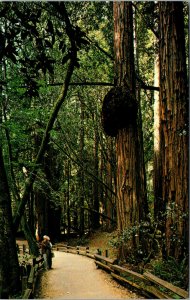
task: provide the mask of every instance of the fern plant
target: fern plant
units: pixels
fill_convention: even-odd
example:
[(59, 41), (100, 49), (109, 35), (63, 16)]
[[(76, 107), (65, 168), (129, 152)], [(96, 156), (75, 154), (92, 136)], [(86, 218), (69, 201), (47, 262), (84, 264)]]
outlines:
[(175, 258), (170, 256), (167, 260), (153, 262), (154, 273), (155, 275), (173, 284), (182, 288), (187, 289), (188, 285), (188, 259), (185, 257), (182, 261), (178, 262)]

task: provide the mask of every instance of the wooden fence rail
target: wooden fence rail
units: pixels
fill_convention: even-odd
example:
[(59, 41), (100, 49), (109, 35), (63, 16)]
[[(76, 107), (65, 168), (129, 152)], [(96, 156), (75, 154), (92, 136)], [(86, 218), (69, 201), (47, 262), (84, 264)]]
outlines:
[[(31, 267), (30, 273), (29, 276), (25, 277), (27, 276), (22, 277), (22, 299), (30, 299), (33, 295), (35, 289), (36, 281), (38, 273), (38, 272), (42, 267), (43, 269), (43, 261), (44, 261), (43, 257), (36, 257), (38, 258), (33, 258), (33, 264)], [(23, 283), (24, 281), (24, 285)]]
[[(94, 252), (90, 252), (89, 247), (79, 246), (75, 246), (77, 247), (70, 246), (66, 244), (64, 244), (60, 243), (62, 244), (57, 244), (53, 246), (53, 250), (55, 250), (70, 253), (78, 254), (87, 256), (94, 259)], [(98, 249), (97, 250), (98, 252)]]
[[(29, 263), (26, 265), (21, 265), (20, 268), (21, 272), (22, 292), (22, 299), (30, 299), (33, 295), (36, 283), (37, 275), (38, 275), (38, 271), (43, 268), (43, 264), (44, 260), (41, 254), (39, 257), (31, 258)], [(29, 254), (30, 252), (28, 248), (25, 244), (21, 245), (18, 245), (17, 243), (17, 249), (18, 253), (24, 256), (27, 252)]]
[(145, 278), (146, 278), (151, 282), (154, 284), (158, 285), (168, 290), (172, 293), (176, 294), (182, 298), (186, 299), (187, 297), (188, 299), (188, 292), (187, 292), (184, 290), (178, 287), (174, 286), (174, 285), (163, 280), (148, 272), (146, 272), (143, 274)]
[(126, 283), (144, 292), (145, 295), (155, 296), (159, 299), (188, 299), (188, 292), (165, 281), (148, 272), (143, 273), (145, 274), (140, 274), (123, 267), (114, 264), (114, 260), (109, 259), (103, 256), (94, 254), (95, 262), (97, 266), (109, 271), (114, 278), (121, 282)]
[(21, 254), (29, 253), (29, 247), (28, 249), (27, 245), (23, 244), (24, 245), (18, 245), (17, 243), (17, 251), (20, 255)]
[(93, 258), (98, 269), (99, 267), (110, 273), (112, 277), (122, 283), (128, 284), (134, 288), (139, 290), (148, 298), (156, 297), (156, 299), (188, 299), (189, 294), (188, 292), (165, 281), (146, 271), (144, 274), (137, 273), (121, 266), (117, 265), (117, 260), (108, 257), (108, 250), (105, 251), (105, 256), (101, 254), (101, 250), (97, 248), (96, 254), (90, 251), (89, 247), (72, 247), (66, 244), (57, 244), (54, 248), (55, 250), (60, 251), (74, 253), (87, 256)]
[[(94, 259), (97, 268), (101, 268), (105, 270), (110, 273), (113, 278), (120, 282), (131, 286), (136, 289), (140, 290), (147, 298), (154, 297), (157, 299), (188, 299), (189, 294), (188, 292), (165, 281), (146, 271), (142, 274), (133, 271), (118, 265), (116, 259), (112, 259), (108, 257), (108, 250), (105, 251), (105, 257), (99, 248), (94, 253), (88, 248), (90, 247), (78, 246), (75, 247), (60, 243), (53, 246), (53, 250), (62, 251), (67, 253), (71, 253), (80, 255), (84, 255), (93, 259)], [(29, 276), (23, 275), (22, 278), (22, 299), (29, 299), (33, 294), (35, 286), (38, 271), (43, 267), (43, 257), (33, 258), (33, 264), (31, 268)], [(24, 254), (24, 253), (28, 252), (24, 244), (23, 246), (19, 246), (20, 251)]]

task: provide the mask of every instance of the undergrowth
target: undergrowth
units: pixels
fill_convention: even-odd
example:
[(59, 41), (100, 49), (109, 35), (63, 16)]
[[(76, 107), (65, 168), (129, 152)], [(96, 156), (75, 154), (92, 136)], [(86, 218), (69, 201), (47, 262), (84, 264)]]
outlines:
[(171, 283), (176, 286), (186, 289), (188, 288), (188, 269), (189, 271), (188, 264), (188, 260), (186, 257), (180, 262), (178, 262), (175, 258), (171, 257), (170, 256), (167, 260), (163, 260), (153, 261), (152, 264), (154, 275), (155, 275), (166, 281)]

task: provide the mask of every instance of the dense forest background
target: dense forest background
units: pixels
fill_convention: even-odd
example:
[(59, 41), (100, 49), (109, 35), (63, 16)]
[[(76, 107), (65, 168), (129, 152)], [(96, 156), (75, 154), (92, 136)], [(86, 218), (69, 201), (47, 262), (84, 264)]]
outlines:
[(146, 264), (156, 255), (161, 253), (162, 260), (167, 260), (180, 264), (186, 279), (183, 287), (187, 288), (188, 266), (188, 90), (187, 84), (188, 56), (188, 2), (99, 2), (0, 2), (0, 43), (1, 83), (0, 148), (0, 279), (2, 297), (17, 292), (20, 285), (19, 276), (19, 265), (16, 248), (16, 238), (21, 232), (29, 243), (31, 254), (38, 255), (37, 241), (42, 239), (44, 234), (49, 234), (53, 242), (61, 241), (64, 234), (68, 236), (74, 233), (82, 240), (86, 235), (98, 229), (109, 231), (117, 230), (117, 237), (112, 242), (113, 246), (118, 248), (118, 260)]

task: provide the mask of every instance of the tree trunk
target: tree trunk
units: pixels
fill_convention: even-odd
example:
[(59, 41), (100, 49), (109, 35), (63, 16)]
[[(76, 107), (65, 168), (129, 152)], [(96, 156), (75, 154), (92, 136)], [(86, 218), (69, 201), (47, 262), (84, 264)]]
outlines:
[(39, 250), (38, 246), (36, 242), (35, 236), (36, 235), (32, 234), (31, 229), (27, 221), (26, 215), (24, 215), (21, 220), (21, 225), (24, 232), (24, 235), (26, 239), (27, 240), (29, 245), (30, 253), (31, 254), (35, 256), (38, 256), (39, 254)]
[(99, 137), (97, 125), (97, 111), (95, 111), (94, 116), (94, 173), (95, 177), (93, 181), (93, 211), (94, 209), (92, 224), (93, 229), (96, 229), (100, 227), (100, 218), (98, 213), (95, 212), (99, 212), (100, 207), (99, 206), (99, 183), (97, 179), (99, 176)]
[(47, 190), (46, 190), (42, 192), (42, 190), (35, 189), (34, 193), (35, 199), (35, 206), (37, 221), (38, 226), (38, 230), (39, 240), (41, 240), (43, 239), (43, 235), (49, 235), (49, 228), (48, 224), (49, 214), (49, 200), (46, 195)]
[[(45, 130), (44, 134), (37, 157), (36, 156), (35, 165), (39, 165), (42, 161), (43, 156), (46, 150), (47, 144), (48, 144), (50, 131), (52, 130), (53, 126), (58, 114), (60, 108), (66, 97), (69, 83), (74, 69), (75, 60), (73, 58), (70, 63), (66, 77), (60, 94), (53, 110)], [(24, 212), (25, 206), (26, 204), (34, 182), (37, 174), (37, 170), (35, 166), (35, 169), (31, 172), (29, 177), (25, 185), (25, 189), (23, 193), (23, 195), (18, 207), (17, 212), (14, 218), (14, 224), (15, 230), (17, 230), (20, 223), (21, 218)]]
[(60, 239), (60, 234), (61, 234), (60, 230), (61, 214), (61, 207), (59, 198), (54, 195), (59, 192), (60, 184), (60, 179), (62, 167), (58, 158), (58, 153), (57, 149), (55, 149), (53, 144), (48, 144), (47, 151), (45, 156), (43, 160), (43, 167), (48, 184), (46, 193), (46, 202), (48, 203), (47, 208), (48, 206), (47, 216), (48, 216), (47, 220), (48, 224), (47, 223), (48, 230), (47, 234), (50, 235), (51, 239), (53, 242)]
[(187, 80), (186, 65), (185, 44), (184, 31), (183, 8), (183, 2), (159, 2), (160, 22), (160, 64), (161, 68), (160, 73), (160, 114), (161, 120), (160, 133), (162, 169), (162, 200), (165, 204), (165, 211), (166, 215), (165, 220), (166, 252), (166, 256), (172, 256), (183, 259), (188, 253), (188, 187), (188, 131), (187, 127), (188, 121), (188, 103)]
[[(0, 136), (1, 136), (0, 141), (0, 299), (7, 298), (16, 294), (20, 289), (20, 271), (18, 258), (17, 253), (16, 240), (14, 234), (13, 225), (13, 221), (11, 203), (11, 198), (8, 180), (4, 162), (3, 154), (2, 141), (2, 129), (1, 127)], [(10, 147), (10, 143), (8, 131), (6, 129), (5, 133), (7, 138), (9, 154), (10, 163), (12, 163), (11, 158), (12, 152)], [(5, 108), (4, 107), (3, 98), (2, 101), (2, 108), (3, 116), (6, 120)], [(4, 76), (6, 79), (6, 65), (4, 62)], [(10, 164), (10, 174), (14, 175), (12, 172), (13, 170)], [(2, 117), (0, 114), (0, 127), (2, 124)], [(12, 185), (15, 189), (15, 180)], [(3, 97), (1, 89), (1, 97)], [(12, 184), (12, 179), (16, 178), (10, 178)]]
[(67, 186), (66, 198), (67, 210), (67, 232), (68, 236), (70, 235), (71, 227), (71, 223), (70, 206), (70, 183), (71, 169), (70, 162), (71, 161), (67, 160), (66, 166), (66, 170)]
[(3, 159), (2, 150), (0, 146), (0, 207), (0, 299), (6, 298), (10, 295), (14, 295), (18, 292), (20, 287), (19, 267), (16, 244), (13, 227), (11, 205), (11, 200), (7, 178)]
[[(123, 234), (128, 230), (125, 236), (126, 240), (125, 244), (122, 244), (119, 251), (119, 257), (121, 260), (126, 259), (127, 255), (132, 252), (138, 242), (134, 235), (128, 234), (131, 227), (139, 223), (139, 202), (140, 200), (138, 191), (140, 172), (137, 158), (139, 154), (137, 150), (138, 144), (137, 119), (135, 118), (131, 124), (126, 128), (119, 129), (116, 138), (116, 150), (117, 172), (117, 209), (118, 229), (120, 234)], [(128, 88), (132, 97), (136, 102), (135, 93), (135, 81), (134, 62), (133, 39), (133, 27), (132, 6), (132, 2), (114, 2), (113, 6), (114, 10), (114, 39), (115, 61), (115, 82), (116, 86), (124, 86)]]
[[(141, 203), (139, 203), (139, 220), (143, 221), (148, 219), (148, 215), (149, 211), (147, 199), (147, 183), (146, 172), (144, 155), (144, 151), (143, 144), (144, 146), (143, 129), (142, 115), (141, 108), (141, 90), (140, 85), (139, 85), (135, 83), (136, 97), (138, 105), (137, 127), (138, 135), (138, 145), (139, 149), (138, 158), (139, 169), (140, 171), (139, 186), (138, 186)], [(134, 27), (133, 31), (134, 35), (134, 58), (136, 69), (136, 73), (139, 78), (139, 52), (137, 34), (136, 10), (134, 8)]]
[[(159, 222), (162, 218), (162, 214), (164, 210), (164, 204), (162, 200), (162, 165), (161, 161), (160, 142), (160, 108), (159, 93), (158, 91), (154, 91), (154, 200), (154, 215), (156, 222), (160, 223)], [(156, 86), (160, 86), (160, 77), (159, 79), (160, 68), (159, 59), (158, 54), (155, 58), (154, 73), (154, 85)], [(163, 230), (163, 224), (159, 223), (158, 226), (159, 229)]]
[(81, 114), (81, 118), (80, 137), (80, 159), (81, 163), (79, 173), (79, 183), (80, 181), (79, 188), (79, 201), (80, 209), (80, 222), (79, 227), (80, 235), (81, 237), (84, 233), (84, 208), (83, 210), (84, 204), (84, 164), (84, 105), (83, 101), (79, 95), (80, 102)]
[[(19, 203), (21, 199), (20, 200), (20, 195), (16, 184), (16, 180), (15, 176), (12, 161), (13, 163), (13, 158), (11, 141), (9, 132), (7, 128), (5, 128), (5, 133), (7, 141), (8, 149), (8, 161), (10, 173), (9, 171), (9, 177), (6, 179), (9, 181), (8, 183), (10, 187), (10, 191), (12, 192), (14, 205)], [(29, 247), (31, 251), (31, 253), (37, 256), (39, 252), (38, 247), (35, 240), (34, 239), (34, 234), (33, 236), (30, 228), (33, 228), (31, 227), (27, 224), (25, 216), (24, 216), (22, 220), (22, 227), (24, 231), (25, 236), (29, 244)], [(4, 79), (6, 80), (7, 75), (6, 68), (6, 64), (4, 60), (3, 65), (3, 71)], [(4, 103), (2, 109), (3, 113), (3, 117), (6, 123), (7, 119), (6, 110)], [(33, 216), (33, 205), (31, 208), (29, 205), (29, 214), (31, 213)], [(6, 101), (8, 104), (8, 100), (6, 92), (4, 96)]]
[(109, 137), (107, 143), (108, 141), (107, 154), (107, 160), (105, 163), (106, 172), (106, 176), (105, 181), (106, 179), (106, 184), (109, 188), (110, 189), (106, 188), (105, 191), (105, 205), (104, 203), (105, 209), (105, 214), (111, 219), (107, 219), (106, 222), (106, 229), (109, 231), (113, 229), (113, 224), (110, 220), (115, 218), (116, 214), (116, 206), (115, 208), (116, 202), (116, 198), (111, 191), (115, 189), (115, 182), (114, 178), (115, 170), (115, 153), (113, 153), (115, 149), (113, 151), (113, 140)]
[[(138, 143), (143, 141), (140, 139), (141, 133), (140, 123), (138, 119), (138, 113), (136, 113), (125, 128), (119, 129), (116, 138), (116, 150), (117, 172), (117, 216), (119, 233), (125, 235), (126, 242), (121, 246), (119, 256), (120, 259), (126, 259), (128, 255), (130, 255), (139, 244), (139, 233), (138, 231), (131, 233), (130, 229), (134, 226), (139, 225), (140, 217), (140, 207), (146, 208), (146, 199), (145, 178), (142, 156), (143, 147)], [(132, 3), (123, 1), (121, 2), (114, 2), (114, 39), (115, 61), (115, 86), (123, 86), (129, 89), (134, 106), (136, 106), (135, 80), (134, 59), (133, 34), (133, 20)]]

